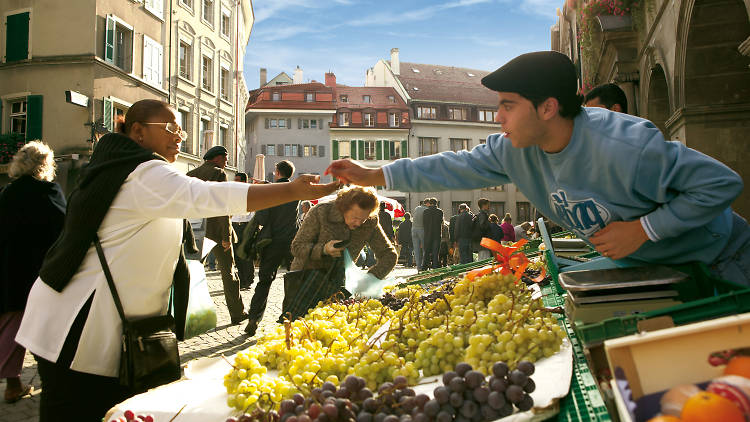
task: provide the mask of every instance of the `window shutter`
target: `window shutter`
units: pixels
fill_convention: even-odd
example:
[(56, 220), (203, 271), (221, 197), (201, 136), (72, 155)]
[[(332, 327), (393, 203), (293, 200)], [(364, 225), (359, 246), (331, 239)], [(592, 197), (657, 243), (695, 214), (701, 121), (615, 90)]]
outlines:
[(269, 127), (269, 120), (267, 117), (265, 120), (265, 128), (268, 129)]
[(261, 147), (261, 154), (265, 156), (266, 154), (267, 156), (267, 146), (266, 144), (262, 144)]
[(155, 42), (153, 45), (153, 57), (152, 62), (153, 78), (153, 82), (157, 87), (161, 88), (163, 79), (163, 46)]
[(383, 141), (384, 145), (383, 154), (383, 159), (385, 160), (389, 160), (391, 155), (391, 150), (393, 147), (393, 141), (388, 140), (384, 140), (386, 141)]
[(351, 141), (350, 144), (350, 158), (356, 160), (358, 156), (357, 153), (357, 146), (356, 141)]
[(163, 0), (145, 0), (145, 8), (152, 13), (162, 19), (163, 19)]
[(302, 119), (298, 119), (298, 129), (303, 129)]
[(298, 157), (302, 157), (303, 155), (303, 146), (299, 144), (297, 144), (297, 155)]
[(152, 72), (153, 63), (153, 45), (148, 37), (145, 34), (143, 37), (143, 46), (142, 69), (143, 79), (148, 83), (152, 84), (155, 82), (152, 80), (153, 70)]
[(284, 144), (277, 144), (276, 147), (277, 156), (284, 156)]
[(378, 160), (382, 160), (383, 158), (383, 142), (382, 140), (378, 140), (377, 142), (376, 140), (376, 159)]
[(287, 129), (292, 129), (292, 125), (291, 124), (292, 120), (291, 119), (287, 119)]
[(114, 64), (114, 54), (115, 32), (115, 19), (111, 16), (107, 16), (106, 21), (105, 43), (104, 56), (105, 61), (111, 64)]
[(323, 121), (324, 120), (320, 119), (318, 121), (318, 128), (322, 130), (323, 128)]
[(404, 140), (405, 141), (401, 141), (401, 156), (402, 158), (406, 158), (409, 156), (408, 153), (407, 147), (408, 145), (408, 141)]
[[(326, 146), (322, 145), (318, 147), (318, 156), (321, 157), (325, 157), (325, 147)], [(336, 158), (338, 158), (337, 156)]]
[(103, 101), (103, 110), (102, 114), (103, 126), (110, 132), (114, 132), (113, 111), (113, 104), (111, 100), (104, 98)]
[(26, 139), (27, 141), (34, 140), (42, 140), (42, 127), (43, 97), (40, 95), (31, 95), (27, 97), (27, 126)]
[(29, 57), (29, 52), (28, 48), (29, 42), (29, 28), (30, 12), (16, 14), (7, 16), (6, 25), (6, 62), (24, 60)]
[(2, 134), (2, 122), (3, 120), (2, 115), (3, 117), (2, 110), (2, 102), (0, 99), (0, 134)]
[[(332, 158), (333, 160), (337, 160), (339, 159), (339, 155), (338, 146), (339, 141), (335, 140), (333, 140), (331, 145), (332, 147)], [(323, 157), (323, 146), (321, 146), (319, 150), (319, 152)]]
[(358, 156), (360, 160), (365, 159), (365, 148), (364, 141), (362, 140), (358, 140)]

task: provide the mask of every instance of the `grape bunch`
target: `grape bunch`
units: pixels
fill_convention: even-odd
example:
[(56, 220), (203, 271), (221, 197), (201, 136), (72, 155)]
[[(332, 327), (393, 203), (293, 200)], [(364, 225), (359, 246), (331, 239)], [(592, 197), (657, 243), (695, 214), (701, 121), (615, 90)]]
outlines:
[(338, 388), (334, 383), (328, 381), (312, 390), (310, 396), (306, 398), (301, 394), (296, 394), (290, 399), (282, 400), (279, 412), (280, 417), (279, 422), (342, 422), (355, 420), (360, 408), (359, 403), (373, 398), (373, 393), (367, 388), (365, 379), (350, 374)]
[(123, 414), (123, 416), (112, 420), (109, 422), (154, 422), (154, 416), (150, 414), (142, 415), (141, 414), (137, 415), (131, 410), (126, 410)]
[(408, 302), (408, 298), (397, 298), (394, 294), (390, 292), (386, 292), (379, 300), (383, 306), (385, 306), (395, 311), (401, 309)]
[(279, 422), (279, 415), (275, 410), (266, 411), (258, 406), (252, 413), (244, 413), (243, 415), (236, 417), (231, 417), (227, 418), (225, 422)]

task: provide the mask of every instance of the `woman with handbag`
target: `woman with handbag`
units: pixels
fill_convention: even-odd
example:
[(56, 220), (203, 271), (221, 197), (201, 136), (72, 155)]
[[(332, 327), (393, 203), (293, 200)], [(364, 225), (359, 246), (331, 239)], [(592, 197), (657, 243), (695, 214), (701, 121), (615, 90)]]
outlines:
[[(315, 176), (302, 176), (287, 185), (251, 185), (232, 182), (214, 183), (188, 177), (172, 167), (186, 134), (176, 122), (175, 113), (169, 104), (155, 100), (141, 100), (132, 105), (117, 133), (105, 135), (97, 144), (88, 164), (82, 168), (78, 186), (70, 195), (63, 231), (48, 253), (31, 291), (16, 341), (35, 354), (43, 387), (40, 405), (40, 422), (70, 418), (83, 421), (99, 421), (110, 407), (135, 394), (178, 378), (180, 374), (176, 340), (169, 329), (176, 325), (176, 333), (183, 335), (189, 280), (187, 266), (182, 253), (183, 219), (236, 214), (269, 207), (292, 200), (316, 198), (333, 191), (337, 184), (319, 185)], [(171, 286), (176, 322), (168, 314)]]
[(317, 204), (308, 212), (291, 245), (291, 252), (294, 258), (291, 267), (292, 272), (285, 275), (285, 296), (282, 317), (291, 317), (292, 320), (304, 315), (321, 300), (326, 300), (344, 288), (344, 270), (341, 257), (343, 250), (347, 249), (351, 257), (357, 257), (366, 243), (373, 251), (377, 262), (367, 272), (382, 280), (396, 265), (397, 255), (396, 251), (379, 224), (377, 211), (379, 204), (374, 188), (355, 186), (339, 191), (335, 200), (331, 202)]

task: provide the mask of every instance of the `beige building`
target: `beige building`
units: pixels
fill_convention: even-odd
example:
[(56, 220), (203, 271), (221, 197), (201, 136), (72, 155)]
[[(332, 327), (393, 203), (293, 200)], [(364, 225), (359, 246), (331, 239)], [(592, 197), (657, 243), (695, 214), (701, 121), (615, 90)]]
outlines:
[[(178, 9), (190, 13), (180, 4), (188, 0), (81, 0), (69, 2), (54, 0), (2, 0), (0, 11), (4, 24), (0, 29), (0, 138), (5, 139), (9, 133), (17, 133), (29, 140), (38, 138), (50, 144), (55, 151), (58, 164), (58, 181), (68, 191), (72, 188), (78, 171), (90, 155), (95, 134), (113, 130), (113, 122), (138, 100), (150, 98), (169, 102), (189, 111), (186, 128), (191, 134), (191, 152), (199, 152), (197, 132), (201, 118), (209, 118), (204, 131), (212, 142), (220, 142), (212, 133), (226, 128), (227, 135), (223, 138), (233, 152), (230, 162), (235, 163), (241, 150), (233, 146), (242, 127), (234, 116), (234, 104), (243, 104), (244, 82), (241, 78), (241, 63), (235, 63), (232, 57), (242, 57), (253, 20), (251, 1), (245, 0), (238, 7), (227, 1), (214, 0), (206, 6), (214, 12), (213, 36), (207, 35), (209, 26), (196, 33), (198, 43), (214, 44), (213, 56), (199, 47), (195, 51), (210, 58), (212, 84), (206, 91), (198, 84), (193, 96), (179, 90), (177, 61), (178, 48), (175, 42), (180, 35), (175, 17)], [(231, 30), (228, 43), (221, 34), (224, 9), (229, 9)], [(184, 171), (200, 160), (186, 152), (177, 165)], [(231, 77), (230, 91), (222, 90), (222, 78)], [(7, 180), (7, 165), (0, 168), (0, 183)], [(194, 56), (196, 75), (205, 75), (197, 65), (200, 57)], [(193, 0), (197, 19), (201, 18), (198, 0)], [(196, 84), (197, 76), (188, 82)], [(219, 72), (228, 67), (228, 74)]]

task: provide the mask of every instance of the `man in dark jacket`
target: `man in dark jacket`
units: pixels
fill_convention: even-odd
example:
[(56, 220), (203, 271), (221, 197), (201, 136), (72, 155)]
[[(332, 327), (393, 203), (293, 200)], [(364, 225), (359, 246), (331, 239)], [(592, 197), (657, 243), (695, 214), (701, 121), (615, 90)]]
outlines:
[(464, 203), (459, 206), (459, 214), (456, 219), (455, 230), (455, 236), (458, 246), (460, 263), (463, 264), (469, 263), (473, 261), (472, 243), (473, 221), (474, 217), (467, 205)]
[(411, 230), (412, 226), (411, 215), (408, 211), (404, 216), (405, 220), (400, 225), (398, 231), (398, 242), (401, 246), (400, 254), (405, 257), (405, 261), (404, 265), (407, 267), (412, 267), (414, 262), (412, 252), (413, 247)]
[(424, 212), (423, 218), (424, 232), (424, 256), (421, 271), (431, 268), (440, 268), (439, 255), (441, 236), (442, 231), (443, 213), (442, 209), (437, 208), (437, 198), (430, 198), (428, 207)]
[(474, 218), (473, 235), (473, 242), (478, 249), (478, 259), (483, 260), (491, 257), (491, 252), (486, 248), (479, 246), (479, 243), (483, 237), (490, 237), (491, 235), (489, 217), (489, 209), (490, 201), (485, 198), (480, 198), (478, 201), (479, 211)]
[[(243, 312), (244, 307), (240, 294), (239, 280), (233, 276), (234, 253), (231, 245), (237, 240), (230, 222), (229, 215), (207, 218), (205, 237), (217, 243), (212, 250), (217, 262), (221, 275), (224, 289), (224, 293), (232, 324), (235, 325), (241, 323), (248, 316)], [(187, 176), (195, 177), (205, 181), (224, 182), (228, 180), (224, 170), (227, 160), (227, 149), (222, 146), (214, 146), (207, 151), (203, 158), (205, 160), (204, 164), (186, 173)]]
[[(297, 232), (296, 224), (298, 201), (292, 201), (275, 207), (258, 211), (255, 217), (259, 225), (263, 226), (259, 235), (259, 239), (271, 238), (271, 242), (260, 251), (260, 263), (258, 275), (258, 281), (251, 302), (248, 321), (245, 331), (250, 336), (255, 334), (259, 322), (262, 318), (266, 307), (268, 294), (272, 283), (276, 276), (279, 266), (286, 262), (287, 268), (291, 260), (291, 243)], [(274, 173), (275, 183), (288, 183), (296, 168), (291, 162), (284, 160), (276, 164)]]
[(378, 216), (380, 225), (389, 241), (394, 244), (394, 235), (393, 224), (391, 215), (387, 212), (385, 203), (381, 202)]

